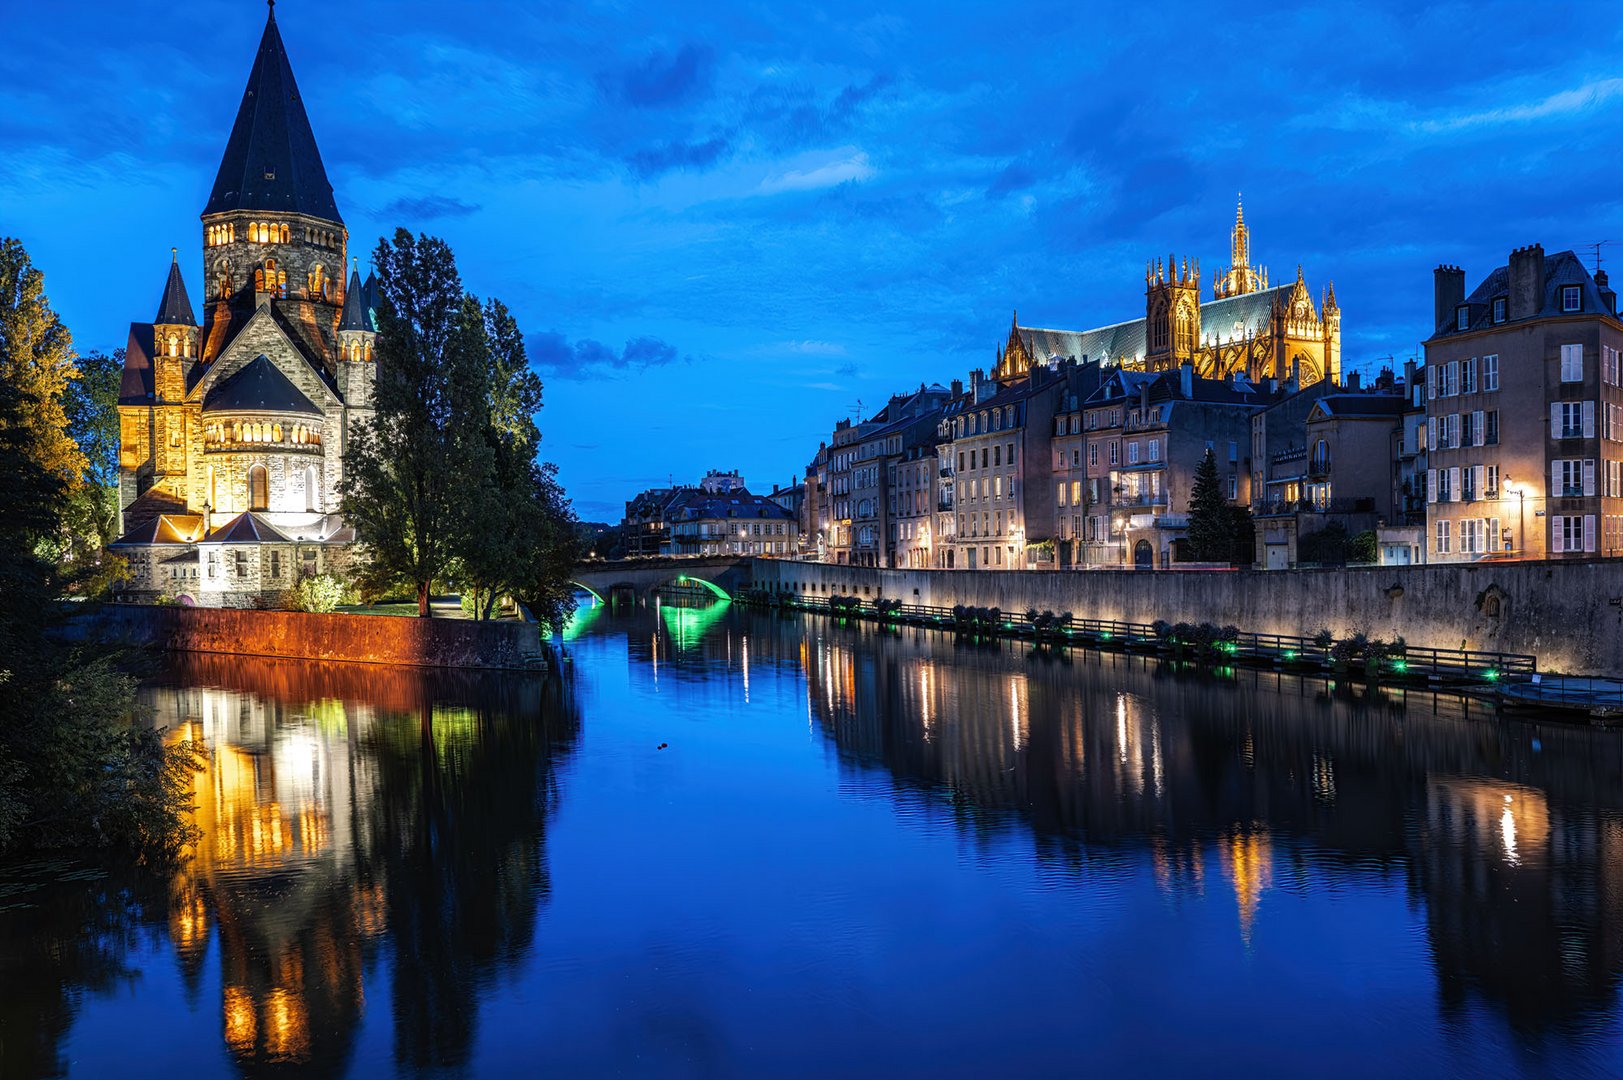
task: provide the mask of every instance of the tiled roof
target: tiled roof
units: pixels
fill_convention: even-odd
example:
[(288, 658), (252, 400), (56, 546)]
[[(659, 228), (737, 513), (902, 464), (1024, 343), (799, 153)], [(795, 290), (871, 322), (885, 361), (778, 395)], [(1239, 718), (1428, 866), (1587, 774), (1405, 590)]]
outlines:
[(154, 395), (153, 372), (151, 358), (154, 354), (154, 331), (151, 324), (131, 323), (126, 348), (119, 395), (119, 404), (124, 405), (151, 403)]
[(234, 210), (258, 210), (302, 213), (334, 222), (342, 222), (272, 9), (204, 215)]
[(202, 517), (194, 514), (160, 514), (132, 527), (110, 546), (148, 545), (155, 544), (188, 544), (198, 539), (201, 533)]
[(240, 514), (217, 527), (204, 538), (204, 542), (215, 543), (289, 542), (291, 539), (251, 510)]
[[(1093, 359), (1108, 363), (1142, 359), (1147, 349), (1146, 318), (1081, 331), (1018, 327), (1032, 355), (1040, 359)], [(1201, 338), (1203, 344), (1261, 334), (1269, 328), (1276, 300), (1285, 303), (1294, 287), (1293, 283), (1237, 296), (1206, 301), (1201, 304)]]
[(211, 388), (205, 397), (202, 408), (204, 412), (234, 412), (238, 411), (296, 413), (320, 416), (322, 412), (262, 353), (242, 368)]
[(195, 316), (179, 269), (177, 256), (172, 262), (157, 314), (153, 321), (156, 325), (173, 325), (196, 326)]

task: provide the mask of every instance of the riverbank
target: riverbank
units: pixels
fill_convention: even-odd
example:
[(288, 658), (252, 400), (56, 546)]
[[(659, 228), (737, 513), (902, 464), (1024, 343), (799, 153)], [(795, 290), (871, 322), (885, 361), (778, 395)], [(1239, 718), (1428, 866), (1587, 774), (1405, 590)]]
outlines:
[(535, 622), (430, 619), (349, 614), (109, 604), (90, 616), (90, 631), (113, 641), (169, 651), (435, 668), (532, 671), (545, 669), (546, 654)]
[(949, 609), (957, 606), (1070, 613), (1074, 618), (1140, 624), (1189, 622), (1237, 626), (1250, 633), (1310, 637), (1327, 628), (1335, 637), (1402, 638), (1413, 648), (1534, 655), (1540, 670), (1580, 675), (1613, 675), (1623, 671), (1623, 560), (1467, 564), (1282, 571), (1190, 571), (1186, 572), (893, 570), (758, 559), (752, 565), (754, 587), (808, 597), (853, 596)]

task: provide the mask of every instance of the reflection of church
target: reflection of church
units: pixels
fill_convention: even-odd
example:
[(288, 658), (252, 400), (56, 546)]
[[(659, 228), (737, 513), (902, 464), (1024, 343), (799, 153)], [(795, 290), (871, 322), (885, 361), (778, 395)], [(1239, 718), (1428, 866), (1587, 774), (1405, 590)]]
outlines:
[(1298, 377), (1303, 386), (1326, 378), (1340, 379), (1341, 317), (1332, 284), (1316, 304), (1299, 265), (1294, 282), (1270, 286), (1267, 269), (1250, 263), (1250, 231), (1239, 208), (1231, 239), (1230, 265), (1216, 276), (1210, 299), (1201, 299), (1201, 272), (1199, 260), (1156, 259), (1145, 268), (1146, 314), (1140, 319), (1081, 331), (1017, 327), (998, 357), (997, 370), (1019, 375), (1032, 366), (1067, 358), (1158, 372), (1192, 364), (1197, 375), (1216, 379), (1239, 373), (1252, 381)]

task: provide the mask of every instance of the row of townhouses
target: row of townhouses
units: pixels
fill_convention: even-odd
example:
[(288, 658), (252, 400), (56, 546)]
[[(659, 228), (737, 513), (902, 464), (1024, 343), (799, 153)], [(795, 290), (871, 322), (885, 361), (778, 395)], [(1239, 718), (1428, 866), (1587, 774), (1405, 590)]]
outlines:
[(1435, 272), (1435, 321), (1420, 357), (1388, 364), (1369, 382), (1341, 371), (1341, 314), (1332, 285), (1315, 298), (1300, 267), (1291, 283), (1270, 286), (1266, 270), (1251, 265), (1249, 229), (1237, 210), (1229, 264), (1203, 297), (1199, 262), (1156, 261), (1146, 266), (1144, 318), (1079, 332), (1013, 325), (991, 371), (894, 395), (871, 417), (840, 420), (815, 453), (795, 494), (800, 556), (845, 565), (978, 569), (1165, 568), (1189, 561), (1188, 512), (1196, 471), (1210, 452), (1227, 499), (1250, 512), (1255, 535), (1254, 566), (1271, 569), (1346, 559), (1401, 563), (1610, 556), (1623, 548), (1623, 329), (1605, 271), (1590, 271), (1570, 250), (1547, 256), (1539, 245), (1516, 250), (1467, 295), (1465, 271), (1446, 265)]

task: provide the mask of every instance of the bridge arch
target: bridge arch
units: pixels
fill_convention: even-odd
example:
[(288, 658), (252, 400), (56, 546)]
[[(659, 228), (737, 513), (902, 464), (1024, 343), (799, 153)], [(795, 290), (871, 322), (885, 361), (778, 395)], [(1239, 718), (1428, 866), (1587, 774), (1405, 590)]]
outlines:
[(579, 589), (587, 592), (595, 598), (600, 603), (607, 603), (606, 599), (599, 591), (584, 583), (570, 578), (567, 583), (574, 586)]
[(682, 585), (697, 584), (706, 588), (717, 598), (730, 601), (732, 597), (729, 593), (712, 581), (702, 576), (682, 574), (674, 579), (674, 583)]

